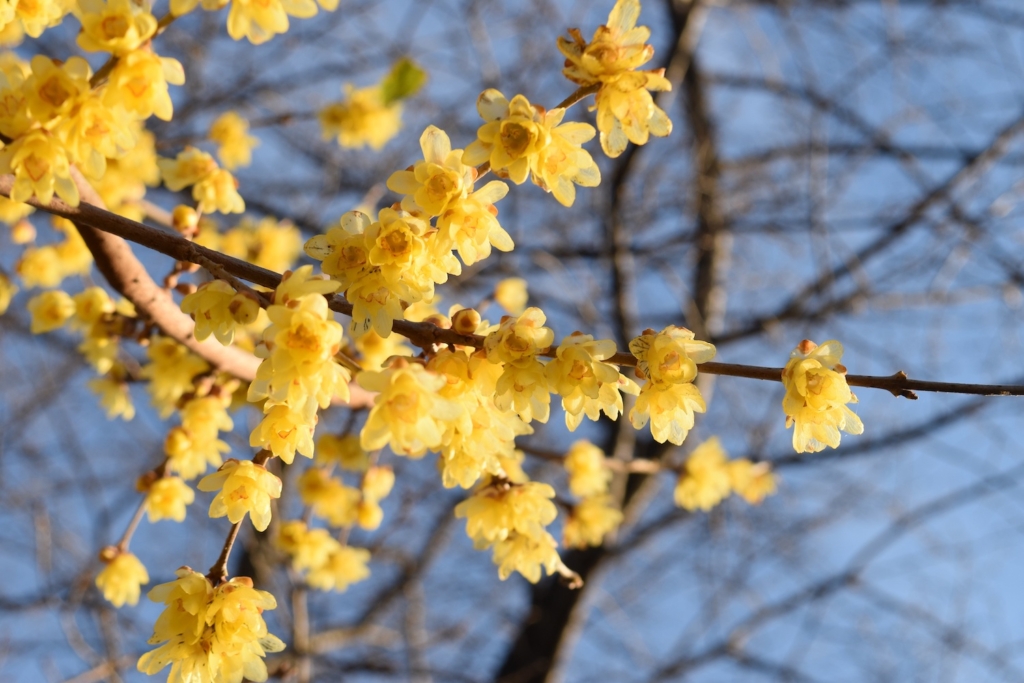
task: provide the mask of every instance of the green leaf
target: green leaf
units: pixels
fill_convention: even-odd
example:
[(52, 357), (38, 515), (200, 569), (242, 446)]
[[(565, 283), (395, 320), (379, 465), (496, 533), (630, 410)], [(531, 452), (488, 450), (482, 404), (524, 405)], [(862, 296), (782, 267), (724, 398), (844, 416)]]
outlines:
[(427, 79), (427, 73), (409, 58), (403, 58), (395, 64), (390, 72), (383, 80), (380, 87), (384, 104), (389, 105), (412, 96), (423, 86)]

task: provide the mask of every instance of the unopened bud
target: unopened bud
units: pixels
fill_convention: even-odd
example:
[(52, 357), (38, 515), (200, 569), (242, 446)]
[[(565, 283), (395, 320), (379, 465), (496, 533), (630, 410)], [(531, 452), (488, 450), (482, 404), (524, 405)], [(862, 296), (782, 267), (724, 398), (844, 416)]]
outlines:
[(16, 222), (11, 228), (11, 239), (14, 244), (22, 245), (30, 243), (34, 241), (36, 237), (36, 230), (33, 224), (25, 218)]
[(243, 291), (235, 294), (230, 301), (228, 305), (229, 312), (234, 320), (242, 325), (246, 325), (250, 324), (256, 320), (259, 314), (260, 306), (259, 302), (254, 293)]
[(469, 335), (476, 332), (481, 322), (481, 316), (479, 312), (471, 308), (459, 310), (452, 316), (451, 323), (452, 329), (461, 334)]
[(197, 233), (199, 222), (199, 215), (194, 208), (184, 205), (177, 205), (172, 212), (172, 224), (174, 229), (182, 235), (190, 236)]

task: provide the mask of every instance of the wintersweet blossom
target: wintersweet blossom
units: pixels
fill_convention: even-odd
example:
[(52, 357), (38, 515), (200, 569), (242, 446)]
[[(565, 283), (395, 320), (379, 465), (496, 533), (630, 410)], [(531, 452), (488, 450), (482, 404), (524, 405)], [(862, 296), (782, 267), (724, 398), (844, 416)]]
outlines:
[(248, 461), (230, 459), (215, 472), (205, 477), (197, 484), (200, 491), (218, 491), (211, 504), (208, 516), (215, 518), (227, 516), (230, 522), (238, 524), (248, 513), (256, 530), (264, 531), (271, 521), (271, 500), (281, 497), (282, 483), (277, 476), (267, 471), (263, 465)]
[(259, 145), (259, 139), (249, 134), (249, 122), (235, 111), (228, 111), (217, 118), (211, 125), (209, 135), (210, 139), (218, 145), (217, 155), (224, 167), (230, 170), (247, 166), (251, 163), (252, 153), (253, 148)]
[(667, 441), (680, 446), (694, 425), (694, 413), (706, 411), (706, 405), (700, 391), (692, 383), (697, 377), (697, 364), (711, 360), (715, 354), (715, 347), (709, 343), (695, 340), (693, 332), (683, 327), (670, 326), (659, 332), (649, 329), (629, 343), (630, 350), (637, 359), (637, 375), (647, 379), (630, 414), (630, 420), (636, 429), (641, 429), (650, 421), (653, 438), (660, 443)]
[(161, 120), (170, 121), (173, 114), (173, 106), (168, 90), (168, 85), (183, 85), (186, 79), (182, 65), (173, 58), (161, 57), (147, 49), (138, 49), (130, 52), (118, 60), (110, 74), (104, 92), (104, 103), (113, 106), (119, 105), (141, 119), (154, 115)]
[(560, 37), (557, 45), (566, 59), (564, 76), (583, 87), (600, 85), (591, 111), (597, 109), (597, 121), (602, 147), (609, 157), (618, 157), (630, 141), (638, 145), (646, 144), (650, 135), (665, 137), (672, 131), (672, 124), (666, 113), (655, 104), (649, 91), (671, 91), (671, 83), (664, 77), (664, 69), (637, 71), (639, 67), (651, 60), (655, 49), (646, 43), (650, 36), (649, 28), (636, 25), (640, 12), (640, 0), (618, 0), (610, 13), (607, 23), (596, 30), (590, 43), (586, 42), (578, 29), (569, 29), (572, 40)]
[(578, 440), (572, 444), (566, 455), (563, 465), (568, 474), (569, 480), (569, 488), (572, 494), (581, 498), (585, 498), (606, 493), (612, 477), (612, 473), (605, 463), (605, 455), (602, 450), (587, 440)]
[(463, 408), (456, 403), (444, 398), (437, 393), (445, 383), (445, 377), (429, 371), (421, 365), (399, 358), (393, 360), (388, 368), (379, 372), (362, 372), (356, 378), (361, 387), (378, 394), (361, 432), (361, 444), (364, 450), (373, 451), (389, 445), (396, 454), (417, 458), (423, 456), (429, 450), (437, 450), (441, 445), (447, 422), (460, 418)]
[(133, 605), (137, 604), (139, 599), (142, 585), (149, 582), (149, 576), (145, 567), (137, 557), (131, 553), (112, 546), (104, 549), (101, 555), (101, 560), (107, 564), (98, 575), (95, 582), (97, 587), (101, 590), (105, 599), (116, 607), (121, 607), (126, 604)]
[(170, 519), (176, 522), (183, 522), (187, 514), (186, 507), (194, 501), (195, 494), (192, 488), (179, 477), (173, 476), (166, 476), (151, 483), (146, 493), (146, 510), (150, 522), (156, 522), (165, 519)]
[(336, 138), (342, 148), (357, 148), (365, 146), (378, 150), (397, 135), (401, 128), (402, 103), (385, 103), (380, 84), (358, 89), (348, 83), (344, 87), (345, 98), (341, 101), (329, 104), (318, 113), (324, 140)]
[(783, 402), (787, 428), (793, 427), (793, 446), (796, 452), (819, 452), (827, 446), (837, 448), (840, 443), (840, 430), (854, 436), (863, 433), (863, 422), (846, 404), (858, 402), (845, 380), (846, 368), (840, 364), (844, 347), (837, 341), (831, 340), (819, 345), (805, 339), (793, 352), (782, 373), (782, 377), (786, 392)]
[(572, 548), (582, 548), (601, 545), (605, 537), (622, 523), (623, 516), (612, 496), (605, 494), (585, 498), (573, 508), (563, 528), (563, 538), (566, 546)]
[(79, 47), (89, 52), (104, 51), (120, 57), (136, 49), (144, 42), (153, 36), (157, 28), (157, 21), (147, 8), (137, 5), (129, 0), (78, 0), (76, 13), (82, 24), (82, 28), (77, 40)]
[(368, 550), (345, 545), (336, 547), (328, 556), (324, 564), (310, 571), (307, 575), (307, 581), (311, 587), (324, 591), (332, 590), (336, 592), (344, 592), (352, 584), (364, 580), (370, 576), (370, 571), (367, 565), (371, 556)]
[(585, 417), (597, 421), (602, 411), (613, 420), (617, 420), (624, 408), (621, 392), (633, 395), (639, 394), (639, 387), (630, 379), (621, 374), (618, 368), (604, 361), (614, 355), (616, 351), (614, 342), (607, 340), (597, 340), (580, 332), (575, 332), (562, 340), (556, 351), (556, 357), (544, 368), (551, 390), (561, 396), (567, 427), (573, 432)]
[(217, 683), (240, 682), (243, 678), (259, 683), (267, 680), (268, 674), (263, 658), (269, 653), (284, 650), (284, 643), (268, 632), (263, 613), (276, 607), (276, 601), (270, 593), (253, 588), (252, 580), (246, 577), (237, 577), (213, 587), (206, 577), (184, 566), (177, 571), (178, 578), (174, 581), (156, 586), (148, 593), (150, 600), (166, 605), (157, 621), (149, 643), (160, 646), (142, 656), (136, 665), (140, 672), (152, 675), (171, 665), (168, 680), (195, 683)]
[(589, 124), (577, 122), (562, 123), (565, 113), (564, 107), (546, 110), (538, 105), (533, 105), (522, 95), (515, 95), (510, 102), (500, 91), (489, 89), (480, 94), (477, 103), (478, 112), (486, 123), (477, 130), (477, 139), (466, 148), (462, 161), (468, 164), (490, 163), (490, 169), (502, 177), (507, 177), (517, 184), (522, 184), (529, 177), (541, 188), (553, 194), (560, 203), (569, 207), (575, 200), (575, 184), (588, 187), (598, 186), (601, 173), (590, 155), (580, 145), (593, 137), (594, 129)]
[(71, 297), (66, 293), (60, 290), (51, 290), (38, 295), (30, 299), (27, 306), (32, 318), (30, 327), (30, 331), (34, 334), (49, 332), (63, 327), (65, 323), (75, 315), (75, 304)]
[(390, 176), (387, 182), (388, 189), (406, 196), (402, 201), (402, 208), (409, 212), (421, 212), (430, 216), (440, 216), (456, 201), (465, 197), (471, 190), (477, 175), (476, 169), (462, 162), (463, 149), (452, 150), (449, 136), (442, 130), (432, 125), (426, 128), (420, 138), (420, 145), (424, 160), (415, 163), (409, 170), (397, 171)]
[(696, 447), (687, 460), (677, 482), (674, 493), (674, 497), (676, 504), (690, 511), (699, 509), (705, 511), (710, 510), (729, 495), (732, 485), (726, 454), (717, 437), (712, 437)]
[(758, 505), (769, 495), (775, 494), (777, 488), (777, 482), (775, 476), (767, 462), (754, 463), (746, 459), (738, 459), (728, 463), (728, 471), (732, 490), (751, 505)]
[(40, 202), (49, 203), (55, 194), (71, 206), (79, 206), (79, 192), (70, 175), (70, 163), (67, 152), (56, 137), (43, 130), (35, 130), (15, 140), (0, 151), (0, 173), (14, 174), (15, 178), (10, 197), (13, 201), (24, 202), (34, 195)]

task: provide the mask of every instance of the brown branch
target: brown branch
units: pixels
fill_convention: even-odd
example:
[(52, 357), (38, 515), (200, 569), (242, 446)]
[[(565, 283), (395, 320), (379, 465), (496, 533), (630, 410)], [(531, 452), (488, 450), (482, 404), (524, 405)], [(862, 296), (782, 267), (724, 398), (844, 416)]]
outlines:
[[(273, 289), (282, 281), (279, 274), (193, 243), (178, 235), (147, 226), (106, 211), (83, 201), (78, 207), (71, 207), (56, 197), (46, 204), (32, 198), (27, 203), (50, 213), (61, 216), (94, 230), (90, 234), (108, 233), (142, 245), (181, 261), (199, 264), (209, 261), (236, 277)], [(906, 398), (915, 398), (914, 391), (995, 396), (1024, 396), (1024, 385), (995, 385), (914, 380), (901, 371), (889, 376), (847, 375), (847, 381), (852, 386), (881, 389)], [(483, 349), (484, 336), (463, 334), (428, 323), (395, 320), (393, 330), (422, 347), (438, 344), (451, 344)], [(136, 277), (145, 277), (156, 291), (143, 287), (150, 297), (160, 297), (169, 302), (174, 312), (187, 321), (188, 332), (180, 337), (169, 334), (191, 348), (210, 346), (224, 356), (244, 355), (237, 349), (216, 344), (197, 343), (192, 336), (192, 320), (179, 311), (167, 293), (153, 282), (123, 240), (116, 240), (115, 245), (126, 253), (141, 271)], [(781, 382), (781, 368), (709, 362), (699, 366), (702, 373)], [(139, 288), (140, 284), (125, 277), (123, 266), (109, 276), (115, 280), (112, 285), (131, 299), (128, 292)], [(333, 311), (352, 316), (352, 305), (339, 296), (331, 296), (328, 304)], [(606, 361), (622, 366), (636, 366), (636, 359), (631, 354), (619, 352)], [(12, 176), (0, 174), (0, 194), (8, 196), (13, 183)], [(542, 352), (543, 356), (554, 357), (557, 347), (550, 347)], [(210, 362), (237, 376), (241, 375), (204, 356)], [(258, 359), (244, 354), (252, 363), (252, 378)], [(354, 394), (352, 405), (360, 405)], [(153, 306), (152, 302), (142, 298), (143, 303)], [(120, 251), (115, 251), (116, 257), (123, 258)], [(233, 359), (226, 357), (225, 364)]]
[[(181, 311), (170, 294), (155, 282), (124, 239), (92, 222), (81, 220), (80, 212), (59, 202), (70, 212), (51, 211), (73, 221), (94, 257), (97, 267), (112, 287), (132, 302), (138, 312), (158, 326), (163, 334), (178, 341), (216, 368), (247, 381), (252, 381), (260, 361), (251, 354), (235, 347), (226, 347), (211, 338), (200, 343), (193, 337), (194, 321)], [(77, 170), (71, 169), (83, 201), (80, 207), (87, 207), (99, 216), (112, 217), (116, 215), (99, 208), (103, 201)], [(0, 176), (0, 193), (8, 197), (13, 184), (13, 176)]]
[(242, 522), (233, 524), (227, 536), (218, 559), (211, 567), (206, 577), (215, 587), (228, 579), (227, 565), (230, 555), (232, 549), (240, 529)]

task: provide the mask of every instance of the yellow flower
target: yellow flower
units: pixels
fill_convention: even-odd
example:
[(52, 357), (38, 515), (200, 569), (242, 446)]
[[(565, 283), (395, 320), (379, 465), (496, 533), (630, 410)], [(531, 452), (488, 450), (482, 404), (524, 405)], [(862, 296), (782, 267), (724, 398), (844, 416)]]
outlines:
[(168, 417), (176, 406), (177, 401), (187, 392), (194, 390), (193, 379), (200, 374), (209, 370), (208, 364), (176, 341), (167, 337), (157, 337), (150, 344), (146, 352), (151, 363), (143, 366), (141, 376), (150, 380), (147, 388), (162, 418)]
[(563, 537), (566, 546), (572, 548), (584, 548), (590, 546), (600, 546), (605, 536), (616, 529), (622, 523), (623, 515), (610, 495), (598, 495), (585, 498), (574, 507), (563, 529)]
[(255, 528), (259, 531), (264, 531), (270, 523), (272, 513), (270, 501), (280, 497), (282, 488), (281, 480), (262, 466), (249, 461), (238, 461), (230, 458), (216, 473), (207, 476), (200, 480), (198, 487), (200, 491), (219, 491), (212, 502), (209, 511), (211, 519), (226, 516), (233, 523), (239, 523), (248, 513)]
[(554, 339), (554, 332), (549, 328), (543, 326), (547, 318), (541, 309), (532, 307), (525, 310), (523, 314), (517, 317), (507, 316), (503, 317), (499, 328), (486, 336), (484, 344), (490, 362), (511, 364), (520, 363), (525, 365), (534, 360), (538, 354), (550, 346)]
[(619, 372), (618, 368), (604, 361), (615, 354), (615, 343), (608, 340), (594, 340), (592, 336), (576, 332), (563, 339), (556, 352), (556, 358), (547, 364), (545, 368), (550, 388), (561, 396), (567, 427), (574, 432), (585, 416), (594, 421), (599, 420), (601, 410), (612, 420), (617, 420), (624, 408), (620, 391), (633, 395), (639, 392), (637, 385)]
[(159, 56), (146, 49), (139, 49), (130, 52), (118, 60), (110, 75), (104, 94), (104, 103), (110, 106), (120, 105), (140, 119), (145, 119), (152, 115), (165, 121), (170, 121), (173, 114), (173, 106), (168, 90), (168, 85), (184, 85), (185, 75), (182, 65), (177, 60)]
[(589, 153), (580, 146), (594, 137), (595, 131), (591, 125), (578, 122), (561, 123), (565, 109), (553, 109), (544, 114), (544, 124), (551, 129), (550, 141), (539, 153), (536, 159), (531, 162), (531, 177), (534, 183), (551, 194), (564, 206), (572, 206), (576, 196), (576, 184), (585, 187), (597, 187), (601, 179), (599, 168)]
[(445, 383), (444, 377), (426, 370), (423, 366), (400, 359), (394, 359), (390, 367), (380, 372), (362, 372), (357, 377), (358, 384), (367, 390), (379, 392), (361, 432), (361, 445), (367, 451), (377, 450), (388, 444), (396, 454), (417, 458), (421, 457), (429, 450), (436, 450), (441, 446), (447, 423), (459, 418), (463, 409), (457, 404), (436, 394)]
[(54, 129), (67, 151), (71, 161), (78, 164), (89, 177), (101, 177), (106, 173), (107, 158), (119, 157), (135, 146), (136, 140), (129, 116), (120, 108), (112, 108), (102, 103), (98, 96), (90, 95), (80, 99)]
[(395, 477), (393, 469), (389, 467), (375, 466), (368, 469), (364, 475), (361, 488), (364, 500), (378, 502), (387, 496), (391, 491), (395, 482)]
[(323, 565), (311, 571), (307, 576), (307, 581), (310, 586), (319, 590), (328, 591), (344, 592), (351, 584), (364, 580), (370, 576), (370, 571), (367, 565), (370, 559), (370, 551), (345, 545), (337, 548), (330, 554)]
[(326, 529), (308, 529), (306, 523), (299, 520), (291, 520), (282, 524), (275, 539), (275, 544), (284, 552), (291, 556), (293, 569), (301, 571), (323, 567), (331, 555), (340, 545)]
[(15, 270), (26, 287), (32, 288), (39, 287), (46, 288), (58, 286), (65, 276), (58, 252), (54, 246), (47, 245), (42, 247), (30, 247), (25, 250), (20, 260), (16, 263)]
[(359, 436), (354, 434), (340, 436), (325, 434), (317, 441), (315, 457), (317, 464), (324, 465), (336, 463), (343, 469), (354, 471), (365, 471), (369, 465), (369, 457), (360, 444)]
[(149, 593), (149, 599), (167, 605), (156, 623), (149, 643), (162, 645), (142, 656), (137, 665), (138, 671), (152, 675), (171, 664), (171, 670), (168, 680), (199, 683), (240, 682), (243, 678), (258, 682), (267, 681), (268, 673), (263, 659), (268, 652), (279, 652), (285, 645), (268, 631), (262, 613), (276, 607), (276, 602), (271, 594), (253, 588), (252, 580), (246, 577), (236, 577), (214, 588), (204, 576), (186, 567), (177, 570), (178, 579), (155, 587)]
[(212, 334), (221, 344), (230, 345), (233, 341), (236, 328), (240, 323), (236, 318), (231, 307), (238, 295), (230, 284), (221, 280), (213, 280), (202, 285), (194, 292), (183, 298), (180, 309), (191, 316), (195, 322), (194, 336), (199, 342), (206, 339)]
[(154, 187), (160, 185), (160, 176), (155, 149), (155, 136), (143, 128), (141, 122), (135, 121), (129, 124), (133, 135), (136, 140), (135, 145), (117, 159), (107, 159), (105, 172), (101, 178), (89, 177), (90, 181), (105, 203), (110, 211), (133, 220), (141, 221), (144, 215), (138, 203), (145, 197), (147, 186)]
[(71, 222), (59, 217), (51, 217), (53, 227), (65, 234), (65, 239), (55, 245), (55, 248), (62, 272), (65, 277), (73, 275), (87, 276), (91, 269), (93, 258), (89, 249), (77, 229)]
[(119, 377), (110, 374), (106, 376), (90, 380), (88, 385), (92, 391), (100, 396), (100, 403), (106, 412), (108, 419), (119, 417), (126, 421), (133, 419), (135, 414), (135, 409), (129, 392), (127, 383)]
[(694, 412), (705, 412), (706, 405), (699, 391), (692, 383), (697, 374), (697, 364), (709, 361), (715, 354), (715, 347), (708, 343), (694, 340), (694, 334), (686, 328), (670, 326), (659, 333), (649, 329), (629, 343), (630, 350), (637, 359), (637, 375), (647, 379), (630, 414), (630, 420), (636, 429), (642, 429), (650, 419), (653, 437), (659, 442), (669, 441), (680, 446), (694, 424)]
[(528, 302), (527, 281), (522, 278), (515, 277), (502, 279), (496, 284), (494, 292), (494, 299), (511, 315), (517, 316), (523, 313)]
[(45, 292), (34, 297), (28, 302), (28, 309), (32, 318), (30, 330), (34, 335), (52, 331), (61, 328), (75, 313), (75, 303), (68, 294), (60, 290), (54, 290)]
[(642, 388), (629, 416), (635, 429), (642, 429), (650, 421), (653, 438), (660, 443), (667, 441), (676, 445), (681, 445), (694, 424), (694, 412), (702, 413), (706, 411), (706, 405), (702, 396), (696, 386), (688, 383), (672, 384), (648, 381)]
[(569, 476), (569, 487), (574, 496), (585, 498), (606, 493), (613, 474), (605, 463), (605, 455), (602, 450), (587, 440), (578, 440), (572, 444), (566, 456), (563, 464)]
[(375, 330), (371, 329), (355, 338), (354, 344), (360, 355), (360, 366), (368, 370), (380, 370), (387, 360), (393, 356), (412, 356), (412, 351), (406, 343), (405, 338), (400, 335), (392, 334), (387, 337), (381, 337)]
[(401, 119), (402, 107), (400, 103), (385, 104), (380, 86), (375, 85), (357, 89), (347, 83), (344, 87), (345, 100), (332, 103), (321, 109), (318, 115), (325, 140), (336, 137), (340, 146), (346, 148), (358, 148), (366, 145), (377, 151), (397, 135), (401, 128)]
[(394, 172), (387, 181), (387, 187), (395, 192), (406, 195), (402, 202), (402, 208), (409, 212), (420, 212), (432, 216), (440, 216), (456, 201), (466, 196), (471, 190), (477, 174), (475, 169), (462, 162), (463, 150), (452, 150), (449, 137), (445, 132), (434, 126), (428, 126), (419, 138), (424, 161), (417, 162), (408, 170)]
[(164, 182), (170, 191), (177, 192), (204, 179), (217, 169), (216, 161), (209, 154), (191, 146), (187, 147), (173, 159), (158, 159), (157, 164)]
[(819, 452), (827, 446), (837, 448), (840, 443), (840, 430), (853, 435), (863, 434), (863, 422), (845, 404), (858, 402), (845, 380), (846, 368), (840, 364), (844, 349), (837, 340), (828, 341), (819, 346), (805, 339), (791, 354), (791, 358), (783, 370), (782, 377), (786, 392), (782, 406), (787, 416), (786, 427), (794, 427), (793, 446), (796, 452)]
[(179, 17), (184, 15), (194, 10), (196, 6), (201, 4), (204, 10), (209, 11), (217, 11), (227, 5), (230, 0), (171, 0), (170, 5), (170, 11), (174, 16)]
[(543, 123), (543, 109), (532, 105), (523, 95), (517, 95), (510, 101), (499, 91), (490, 88), (480, 95), (477, 102), (477, 110), (486, 123), (478, 131), (476, 140), (467, 148), (463, 158), (466, 163), (477, 165), (488, 161), (492, 171), (503, 172), (517, 184), (523, 184), (529, 175), (531, 165), (536, 163), (540, 151), (549, 144), (551, 132)]
[(504, 252), (510, 252), (514, 247), (514, 242), (498, 221), (496, 217), (497, 213), (494, 203), (505, 197), (509, 187), (504, 183), (497, 181), (492, 181), (467, 196), (451, 203), (449, 207), (437, 220), (438, 233), (443, 242), (458, 250), (460, 258), (468, 266), (486, 258), (490, 255), (492, 247)]
[(306, 19), (317, 14), (316, 4), (311, 0), (232, 0), (227, 22), (228, 34), (235, 40), (240, 40), (245, 36), (254, 46), (269, 41), (274, 35), (285, 33), (289, 27), (288, 15)]
[(89, 52), (104, 51), (120, 57), (136, 49), (153, 35), (157, 28), (157, 20), (147, 9), (135, 4), (129, 0), (78, 0), (77, 14), (83, 26), (77, 40), (79, 47)]
[(557, 542), (549, 533), (543, 532), (536, 535), (515, 533), (494, 545), (493, 560), (499, 567), (499, 579), (506, 580), (515, 570), (532, 583), (537, 583), (541, 577), (541, 568), (550, 575), (557, 571), (561, 563), (557, 550)]
[(138, 603), (141, 585), (149, 583), (149, 577), (145, 567), (134, 554), (125, 551), (121, 551), (113, 547), (107, 547), (100, 557), (107, 563), (105, 568), (100, 572), (95, 581), (96, 585), (102, 592), (106, 600), (116, 607), (121, 607), (126, 603), (133, 606)]
[(323, 469), (314, 467), (306, 470), (298, 480), (298, 491), (304, 504), (310, 506), (315, 515), (326, 519), (331, 526), (348, 527), (357, 521), (358, 512), (357, 508), (361, 497), (360, 490), (345, 485), (341, 480), (332, 477)]
[(75, 325), (80, 328), (88, 328), (108, 315), (114, 312), (115, 308), (114, 303), (106, 291), (99, 287), (94, 286), (86, 289), (73, 297), (75, 308)]
[[(11, 138), (19, 137), (35, 124), (27, 103), (27, 93), (24, 85), (31, 72), (29, 65), (16, 59), (7, 58), (0, 65), (0, 132)], [(7, 52), (1, 54), (10, 55), (14, 53)]]
[(170, 471), (178, 473), (186, 479), (191, 479), (205, 472), (208, 465), (219, 467), (222, 462), (222, 454), (230, 450), (229, 446), (218, 438), (218, 431), (230, 431), (233, 427), (233, 422), (227, 412), (227, 408), (230, 403), (230, 394), (224, 391), (225, 395), (209, 395), (191, 399), (181, 409), (182, 427), (171, 428), (165, 440), (165, 453), (169, 459), (168, 466)]
[(218, 145), (218, 157), (225, 168), (232, 170), (236, 168), (248, 166), (251, 162), (252, 149), (259, 145), (259, 139), (248, 134), (249, 128), (249, 122), (235, 111), (228, 111), (223, 114), (212, 123), (209, 134), (209, 138)]
[(275, 272), (282, 272), (291, 268), (302, 252), (302, 236), (298, 228), (290, 221), (279, 221), (270, 216), (257, 220), (246, 216), (234, 227), (224, 233), (218, 250)]
[(777, 488), (776, 478), (767, 462), (754, 463), (745, 459), (739, 459), (728, 463), (728, 473), (730, 478), (732, 490), (752, 505), (760, 504), (764, 498), (775, 493)]
[(699, 509), (707, 512), (729, 495), (732, 485), (726, 455), (717, 437), (712, 437), (698, 446), (689, 457), (675, 487), (674, 497), (676, 504), (690, 511)]
[(244, 201), (237, 191), (238, 182), (228, 170), (218, 169), (194, 185), (192, 194), (197, 203), (198, 210), (204, 213), (243, 213), (245, 209)]
[(67, 114), (75, 104), (78, 97), (90, 91), (89, 79), (92, 73), (88, 64), (82, 57), (72, 57), (62, 64), (42, 55), (37, 55), (31, 59), (32, 74), (24, 83), (27, 106), (34, 119), (42, 123), (46, 123), (56, 117)]
[(530, 536), (539, 536), (545, 527), (557, 517), (557, 509), (551, 500), (556, 494), (550, 485), (538, 482), (526, 482), (518, 485), (499, 481), (478, 490), (469, 498), (455, 506), (456, 518), (467, 518), (466, 532), (477, 548), (484, 548), (494, 543), (508, 538), (514, 533)]
[(180, 478), (173, 475), (156, 480), (152, 484), (146, 493), (146, 509), (150, 523), (166, 519), (170, 519), (177, 522), (182, 522), (186, 516), (186, 507), (194, 501), (194, 491)]
[(664, 76), (664, 69), (635, 71), (653, 57), (654, 48), (646, 43), (651, 34), (648, 28), (635, 26), (640, 12), (640, 0), (618, 0), (610, 13), (607, 24), (597, 29), (590, 43), (586, 43), (578, 29), (570, 29), (571, 40), (562, 37), (558, 38), (558, 48), (567, 59), (563, 74), (570, 80), (582, 86), (600, 85), (592, 111), (596, 109), (602, 147), (608, 156), (617, 158), (624, 150), (628, 141), (641, 145), (646, 143), (649, 135), (666, 136), (672, 131), (672, 124), (665, 112), (655, 105), (648, 90), (671, 90), (671, 84)]
[(58, 139), (42, 130), (34, 130), (0, 150), (0, 173), (11, 173), (15, 175), (15, 180), (10, 196), (13, 201), (22, 202), (34, 195), (40, 202), (49, 203), (55, 193), (70, 206), (77, 207), (79, 202), (79, 191), (70, 176), (70, 164), (67, 153)]
[(7, 311), (12, 300), (19, 290), (16, 284), (4, 273), (0, 272), (0, 315), (2, 315)]
[(297, 450), (303, 456), (312, 458), (314, 450), (313, 437), (314, 425), (300, 413), (282, 404), (271, 405), (268, 400), (264, 418), (250, 436), (250, 446), (260, 448), (265, 448), (272, 451), (274, 455), (290, 465), (293, 461)]
[(54, 26), (59, 25), (69, 8), (69, 4), (58, 0), (19, 0), (16, 4), (16, 15), (25, 31), (31, 38), (38, 38), (45, 29)]

